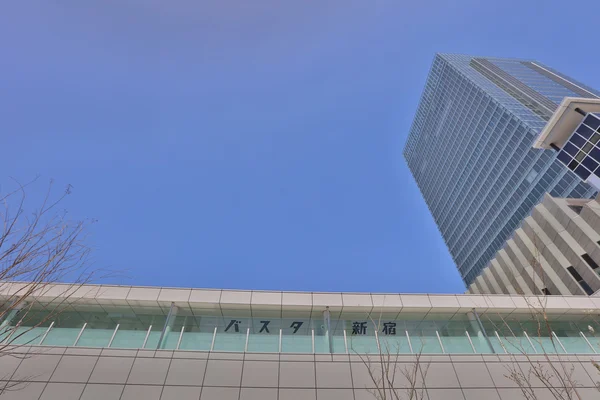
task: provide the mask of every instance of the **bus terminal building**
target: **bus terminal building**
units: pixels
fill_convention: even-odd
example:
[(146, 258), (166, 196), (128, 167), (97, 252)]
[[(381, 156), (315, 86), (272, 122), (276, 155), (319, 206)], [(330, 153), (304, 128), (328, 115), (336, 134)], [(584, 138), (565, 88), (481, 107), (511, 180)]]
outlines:
[[(581, 399), (599, 399), (600, 372), (593, 363), (600, 361), (600, 296), (533, 296), (460, 294), (456, 295), (282, 292), (87, 285), (80, 286), (52, 285), (29, 298), (29, 303), (21, 310), (7, 313), (1, 324), (3, 351), (0, 361), (0, 373), (4, 389), (0, 399), (87, 400), (177, 399), (268, 400), (375, 400), (381, 382), (371, 376), (394, 370), (393, 388), (400, 391), (418, 388), (425, 400), (524, 399), (522, 385), (509, 375), (516, 367), (526, 371), (539, 365), (558, 375), (552, 384), (571, 387)], [(542, 399), (552, 398), (548, 384), (532, 378), (525, 384)], [(4, 305), (26, 287), (25, 283), (4, 284), (1, 295)], [(419, 371), (412, 383), (400, 371)]]

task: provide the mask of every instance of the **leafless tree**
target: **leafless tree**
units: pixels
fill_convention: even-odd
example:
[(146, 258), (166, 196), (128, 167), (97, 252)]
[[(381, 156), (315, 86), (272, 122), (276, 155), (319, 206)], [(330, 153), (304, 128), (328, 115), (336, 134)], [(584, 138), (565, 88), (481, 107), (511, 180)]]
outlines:
[(383, 350), (374, 356), (363, 354), (359, 354), (360, 359), (365, 366), (370, 379), (373, 384), (373, 388), (365, 388), (376, 400), (422, 400), (426, 398), (425, 378), (429, 367), (429, 363), (422, 363), (422, 352), (415, 355), (413, 361), (402, 367), (397, 367), (400, 363), (398, 358), (400, 354), (387, 350)]
[[(27, 192), (37, 180), (24, 185), (16, 183), (16, 189), (5, 193), (0, 192), (0, 222), (2, 226), (0, 239), (0, 359), (5, 356), (18, 357), (15, 347), (39, 342), (39, 338), (33, 337), (24, 343), (22, 338), (36, 328), (57, 317), (68, 305), (70, 297), (85, 284), (98, 274), (99, 270), (92, 270), (90, 266), (90, 248), (85, 243), (86, 228), (93, 220), (74, 221), (68, 220), (66, 211), (60, 209), (61, 203), (71, 192), (71, 186), (67, 186), (61, 194), (55, 196), (52, 181), (39, 202), (39, 206), (29, 210)], [(11, 384), (0, 385), (0, 393), (18, 387)], [(45, 298), (43, 305), (38, 298)], [(66, 281), (70, 284), (60, 284)]]
[[(376, 354), (364, 354), (354, 351), (365, 367), (373, 387), (364, 388), (377, 400), (422, 400), (427, 398), (425, 381), (430, 363), (423, 362), (422, 347), (413, 355), (408, 363), (399, 359), (402, 355), (400, 341), (380, 340), (376, 337), (378, 350)], [(377, 322), (370, 316), (368, 316), (376, 331), (381, 331), (381, 313)]]
[[(526, 349), (529, 344), (523, 344), (522, 337), (519, 333), (514, 331), (514, 325), (511, 328), (507, 320), (503, 321), (507, 327), (504, 331), (504, 336), (514, 350), (510, 352), (510, 362), (506, 366), (507, 372), (506, 376), (517, 385), (526, 399), (531, 400), (541, 399), (535, 388), (539, 387), (546, 388), (554, 399), (567, 400), (581, 399), (578, 389), (581, 385), (575, 379), (575, 365), (559, 357), (560, 350), (557, 341), (553, 336), (551, 327), (544, 309), (531, 308), (530, 324), (526, 324), (516, 323), (520, 330), (524, 331), (533, 324), (537, 331), (527, 339), (534, 347), (537, 342), (537, 354), (532, 355), (530, 350)], [(547, 394), (543, 394), (546, 399)]]
[[(506, 318), (498, 313), (496, 320), (488, 319), (497, 331), (501, 331), (503, 336), (510, 347), (510, 351), (505, 349), (509, 356), (510, 362), (505, 366), (507, 371), (506, 377), (515, 383), (521, 391), (524, 397), (529, 400), (542, 400), (536, 388), (545, 388), (544, 400), (549, 392), (556, 400), (569, 400), (582, 399), (578, 389), (582, 386), (575, 379), (575, 365), (561, 358), (560, 354), (564, 351), (555, 334), (552, 326), (553, 322), (547, 311), (548, 296), (534, 291), (533, 295), (528, 296), (520, 293), (528, 308), (527, 314), (518, 318)], [(540, 252), (535, 238), (529, 266), (533, 273), (530, 277), (535, 287), (547, 287), (548, 276), (542, 267)], [(529, 274), (527, 266), (517, 266), (519, 274)], [(533, 355), (528, 347), (535, 346), (537, 354)], [(530, 331), (524, 343), (522, 332)], [(516, 282), (516, 276), (508, 276), (509, 280)]]
[[(594, 361), (592, 361), (592, 365), (595, 367), (598, 372), (599, 376), (600, 374), (600, 364)], [(597, 388), (599, 392), (600, 390), (600, 381), (596, 381), (595, 383)]]

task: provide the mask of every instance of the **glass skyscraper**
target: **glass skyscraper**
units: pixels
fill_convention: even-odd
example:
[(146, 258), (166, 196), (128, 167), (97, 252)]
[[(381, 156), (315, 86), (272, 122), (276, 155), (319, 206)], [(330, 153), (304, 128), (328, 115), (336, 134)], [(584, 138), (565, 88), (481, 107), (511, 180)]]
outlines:
[(595, 190), (557, 160), (557, 153), (551, 150), (533, 149), (532, 144), (564, 97), (600, 98), (600, 93), (536, 61), (475, 57), (463, 55), (437, 54), (434, 60), (404, 151), (404, 157), (429, 208), (465, 283), (470, 285), (547, 191), (554, 197), (590, 198), (595, 195)]

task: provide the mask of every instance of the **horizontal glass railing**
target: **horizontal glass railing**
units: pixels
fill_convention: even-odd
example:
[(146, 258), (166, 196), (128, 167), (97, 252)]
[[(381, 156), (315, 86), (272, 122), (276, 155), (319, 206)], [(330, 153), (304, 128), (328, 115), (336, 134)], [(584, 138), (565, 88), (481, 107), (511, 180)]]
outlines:
[(587, 353), (591, 354), (600, 352), (600, 344), (595, 337), (588, 337), (582, 332), (577, 332), (578, 335), (559, 337), (554, 331), (551, 336), (540, 337), (530, 336), (524, 331), (512, 337), (500, 336), (496, 330), (490, 337), (478, 333), (474, 338), (466, 330), (462, 335), (442, 336), (437, 330), (431, 334), (405, 331), (397, 337), (355, 336), (343, 331), (341, 336), (333, 336), (330, 344), (328, 337), (320, 335), (296, 335), (292, 336), (255, 334), (248, 331), (246, 334), (233, 334), (221, 332), (170, 332), (161, 339), (162, 332), (151, 327), (146, 332), (125, 330), (118, 327), (113, 330), (82, 327), (81, 329), (53, 327), (22, 327), (15, 328), (14, 339), (6, 339), (4, 344), (23, 345), (89, 347), (127, 349), (153, 349), (240, 352), (285, 353), (308, 353), (369, 354), (381, 352), (395, 354), (494, 354), (568, 354)]
[(3, 321), (0, 327), (0, 343), (15, 345), (64, 346), (127, 349), (154, 349), (233, 352), (337, 354), (375, 354), (379, 353), (404, 354), (561, 354), (600, 353), (600, 338), (595, 332), (600, 330), (583, 321), (557, 321), (551, 325), (543, 325), (530, 321), (482, 320), (472, 315), (455, 316), (450, 320), (417, 318), (413, 315), (400, 314), (394, 319), (375, 321), (304, 319), (261, 318), (210, 316), (176, 316), (106, 313), (80, 313), (60, 314), (53, 318), (43, 314), (32, 313), (23, 318)]

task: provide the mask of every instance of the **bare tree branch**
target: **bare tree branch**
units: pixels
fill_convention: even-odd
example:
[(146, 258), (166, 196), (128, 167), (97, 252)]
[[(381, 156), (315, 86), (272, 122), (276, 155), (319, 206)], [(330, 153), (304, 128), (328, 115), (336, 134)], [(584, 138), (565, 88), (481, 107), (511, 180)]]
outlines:
[[(555, 338), (551, 320), (547, 310), (547, 296), (540, 291), (531, 290), (535, 293), (531, 297), (521, 294), (527, 305), (528, 309), (527, 318), (515, 319), (510, 321), (498, 313), (499, 325), (488, 316), (489, 321), (497, 331), (502, 331), (505, 339), (514, 351), (509, 352), (510, 363), (505, 367), (507, 371), (506, 377), (515, 383), (527, 400), (542, 400), (535, 391), (535, 387), (544, 387), (556, 400), (582, 400), (578, 390), (581, 385), (574, 379), (575, 365), (561, 360), (560, 355), (562, 348)], [(548, 288), (548, 276), (542, 268), (541, 257), (537, 241), (534, 236), (532, 256), (529, 261), (532, 272), (531, 277), (534, 287)], [(523, 333), (528, 331), (531, 336), (527, 336), (527, 342), (523, 346)], [(526, 270), (528, 266), (521, 266), (520, 274), (529, 274)], [(517, 277), (509, 276), (509, 280), (515, 281)], [(531, 350), (538, 354), (532, 357)], [(521, 332), (514, 332), (516, 327)], [(535, 347), (529, 351), (528, 346)]]
[[(423, 345), (414, 356), (414, 360), (401, 368), (399, 368), (399, 358), (401, 354), (399, 342), (396, 347), (390, 345), (388, 340), (382, 341), (376, 338), (378, 349), (377, 355), (364, 354), (354, 351), (359, 358), (366, 369), (373, 386), (373, 388), (364, 388), (377, 400), (423, 400), (427, 398), (425, 380), (429, 367), (429, 363), (422, 363), (422, 357)], [(377, 331), (380, 331), (383, 312), (380, 311), (377, 322), (373, 319), (372, 315), (367, 316)], [(405, 382), (397, 382), (400, 375), (404, 378)]]
[[(26, 212), (26, 189), (36, 182), (37, 178), (25, 184), (15, 181), (17, 189), (0, 194), (0, 218), (1, 222), (0, 247), (0, 357), (21, 355), (14, 351), (18, 347), (39, 342), (39, 334), (27, 340), (23, 338), (37, 328), (45, 327), (71, 305), (73, 294), (101, 272), (90, 267), (90, 257), (91, 249), (85, 243), (85, 236), (87, 228), (94, 220), (72, 221), (68, 219), (66, 211), (60, 211), (59, 206), (72, 189), (69, 184), (59, 196), (54, 196), (53, 181), (49, 184), (39, 206), (30, 212)], [(0, 385), (0, 394), (8, 390), (16, 390), (26, 384), (27, 379), (17, 383), (8, 381)]]

